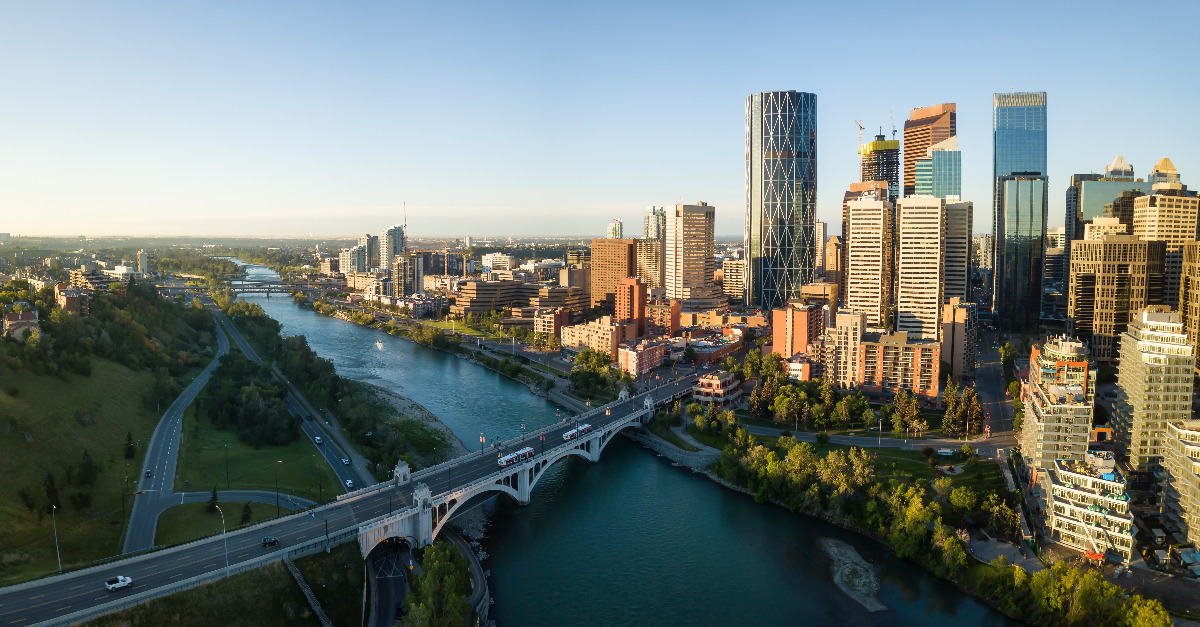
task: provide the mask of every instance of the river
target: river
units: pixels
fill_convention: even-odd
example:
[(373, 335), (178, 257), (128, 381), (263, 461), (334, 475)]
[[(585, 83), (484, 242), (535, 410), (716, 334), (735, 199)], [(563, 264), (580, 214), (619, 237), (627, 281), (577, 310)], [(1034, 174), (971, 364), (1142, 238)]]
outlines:
[[(1014, 622), (919, 567), (890, 555), (882, 545), (827, 524), (793, 514), (724, 488), (693, 472), (678, 467), (619, 437), (605, 451), (601, 463), (592, 464), (572, 458), (556, 466), (535, 488), (530, 505), (521, 507), (499, 498), (491, 509), (492, 523), (485, 544), (495, 600), (492, 615), (500, 626), (577, 625), (612, 626), (653, 624), (657, 627), (701, 625), (1010, 625)], [(300, 308), (288, 296), (247, 295), (282, 325), (284, 334), (304, 334), (316, 353), (333, 361), (340, 375), (389, 388), (418, 402), (434, 413), (468, 446), (478, 445), (479, 435), (506, 437), (518, 434), (523, 423), (531, 430), (556, 420), (556, 408), (517, 383), (479, 366), (408, 341)], [(816, 542), (821, 536), (845, 540), (881, 569), (880, 599), (890, 610), (871, 615), (839, 591), (830, 579), (827, 562)], [(278, 275), (264, 267), (248, 266), (251, 279), (278, 279)]]

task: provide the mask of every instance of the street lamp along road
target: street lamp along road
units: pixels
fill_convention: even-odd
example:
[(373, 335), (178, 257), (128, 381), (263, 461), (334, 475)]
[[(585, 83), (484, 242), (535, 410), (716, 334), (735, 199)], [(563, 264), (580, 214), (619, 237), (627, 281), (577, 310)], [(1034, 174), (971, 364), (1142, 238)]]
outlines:
[(225, 522), (223, 516), (223, 511), (219, 505), (215, 505), (221, 516), (222, 524), (222, 533), (224, 544), (226, 567), (226, 576), (228, 578), (229, 572), (228, 541), (226, 533)]

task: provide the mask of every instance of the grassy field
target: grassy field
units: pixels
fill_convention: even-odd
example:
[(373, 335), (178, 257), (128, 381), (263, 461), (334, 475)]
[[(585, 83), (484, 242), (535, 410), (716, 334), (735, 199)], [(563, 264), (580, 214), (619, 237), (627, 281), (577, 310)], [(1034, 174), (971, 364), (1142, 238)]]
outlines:
[(490, 339), (497, 337), (496, 335), (475, 330), (461, 323), (456, 323), (428, 320), (422, 320), (419, 324), (436, 327), (445, 330), (452, 331), (466, 335), (476, 336)]
[[(180, 455), (176, 475), (175, 491), (208, 491), (215, 485), (219, 488), (275, 490), (276, 472), (279, 490), (316, 501), (323, 499), (328, 500), (344, 492), (340, 482), (309, 440), (303, 436), (286, 446), (257, 449), (240, 441), (235, 431), (215, 429), (209, 420), (198, 418), (190, 408), (184, 418)], [(225, 475), (227, 462), (229, 474), (228, 483)]]
[(655, 417), (651, 422), (647, 424), (647, 428), (650, 432), (667, 441), (678, 448), (685, 451), (697, 451), (696, 447), (686, 443), (686, 442), (670, 430), (669, 425), (673, 417), (669, 417), (664, 414)]
[[(183, 543), (221, 533), (222, 523), (220, 512), (206, 512), (207, 503), (188, 503), (169, 508), (160, 515), (157, 525), (155, 544), (159, 546), (166, 546)], [(251, 521), (245, 525), (240, 524), (243, 502), (218, 503), (224, 513), (225, 528), (229, 531), (273, 519), (276, 511), (275, 504), (251, 503)], [(292, 511), (281, 506), (280, 513), (287, 516)]]
[[(53, 473), (61, 504), (55, 514), (64, 569), (71, 569), (118, 553), (124, 517), (133, 500), (128, 498), (123, 511), (121, 495), (126, 474), (133, 482), (140, 471), (144, 447), (160, 417), (152, 402), (145, 401), (152, 395), (154, 377), (148, 373), (137, 373), (113, 362), (93, 357), (91, 377), (71, 375), (65, 380), (50, 376), (37, 376), (25, 371), (5, 372), (0, 390), (0, 525), (0, 586), (51, 574), (57, 571), (53, 527), (43, 483), (48, 473)], [(92, 490), (91, 506), (76, 509), (70, 497), (86, 490), (68, 481), (68, 472), (74, 476), (85, 447), (100, 469)], [(143, 443), (133, 460), (124, 459), (123, 450), (127, 432)], [(19, 493), (23, 490), (35, 501), (33, 512), (28, 509)]]
[(263, 626), (320, 625), (296, 582), (280, 561), (257, 569), (151, 601), (130, 609), (105, 616), (85, 624), (94, 627), (156, 627), (162, 625), (176, 625), (250, 627)]

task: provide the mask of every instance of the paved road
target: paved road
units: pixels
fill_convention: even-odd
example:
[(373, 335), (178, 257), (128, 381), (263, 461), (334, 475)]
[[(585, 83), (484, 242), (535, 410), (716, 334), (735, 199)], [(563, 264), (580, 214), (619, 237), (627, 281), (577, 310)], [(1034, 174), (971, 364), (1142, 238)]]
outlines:
[(1013, 427), (1015, 413), (1007, 394), (1000, 354), (997, 348), (997, 336), (993, 332), (980, 337), (979, 357), (976, 374), (976, 389), (987, 416), (987, 424), (999, 446), (1011, 447), (1017, 443)]
[[(309, 412), (292, 391), (290, 385), (284, 401), (292, 413), (301, 417), (301, 429), (328, 463), (338, 478), (342, 488), (345, 489), (347, 481), (352, 481), (355, 487), (363, 487), (368, 476), (364, 477), (351, 465), (343, 464), (342, 460), (351, 458), (338, 444), (331, 440), (329, 433), (318, 424), (318, 417)], [(251, 361), (261, 365), (262, 360), (224, 313), (218, 311), (214, 314), (238, 347)], [(276, 372), (276, 377), (281, 376)], [(321, 443), (317, 442), (320, 437)]]
[[(157, 520), (160, 513), (172, 503), (183, 413), (207, 383), (223, 356), (229, 352), (229, 341), (219, 325), (214, 325), (218, 340), (218, 350), (211, 362), (171, 404), (160, 420), (148, 444), (142, 470), (134, 479), (138, 492), (135, 497), (124, 539), (123, 552), (128, 553), (153, 547)], [(146, 477), (147, 471), (152, 476)]]
[[(325, 534), (357, 529), (360, 524), (408, 506), (412, 502), (412, 483), (353, 493), (337, 502), (273, 521), (265, 526), (236, 531), (165, 550), (147, 553), (113, 563), (0, 589), (0, 625), (27, 625), (54, 621), (74, 612), (98, 606), (124, 596), (160, 588), (167, 594), (170, 584), (207, 573), (219, 572), (225, 568), (227, 542), (229, 564), (236, 564), (256, 559), (269, 552), (283, 552), (322, 538)], [(494, 474), (498, 468), (495, 457), (488, 455), (469, 455), (448, 466), (448, 471), (421, 478), (435, 495)], [(631, 400), (610, 404), (611, 416), (600, 410), (582, 418), (598, 429), (642, 407), (643, 397), (636, 397)], [(652, 391), (656, 398), (664, 398), (691, 387), (695, 378), (689, 377)], [(132, 587), (111, 594), (104, 589), (103, 580), (116, 575), (131, 577), (135, 581)], [(573, 420), (564, 420), (545, 431), (546, 444), (561, 444), (563, 433), (573, 427)], [(503, 443), (498, 449), (509, 451), (542, 444), (537, 433)], [(281, 540), (278, 546), (267, 550), (260, 545), (261, 537), (269, 534)]]

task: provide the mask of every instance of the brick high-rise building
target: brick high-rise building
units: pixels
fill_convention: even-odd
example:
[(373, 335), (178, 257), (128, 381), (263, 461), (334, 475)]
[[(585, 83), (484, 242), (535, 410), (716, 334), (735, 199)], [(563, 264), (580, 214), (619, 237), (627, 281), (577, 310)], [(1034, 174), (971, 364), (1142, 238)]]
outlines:
[(680, 204), (668, 209), (666, 218), (665, 289), (665, 298), (680, 300), (685, 308), (708, 309), (721, 305), (726, 301), (714, 283), (715, 261), (715, 208), (703, 202), (693, 205)]
[(929, 148), (934, 145), (956, 135), (956, 103), (944, 103), (936, 105), (913, 109), (904, 124), (903, 167), (903, 197), (915, 194), (916, 178), (916, 162), (926, 156)]
[(646, 336), (647, 328), (646, 311), (647, 291), (645, 283), (635, 278), (625, 278), (618, 283), (615, 290), (614, 320), (619, 323), (632, 322), (637, 323), (637, 337)]
[(1115, 365), (1119, 359), (1118, 343), (1129, 322), (1146, 306), (1162, 302), (1165, 243), (1158, 241), (1145, 241), (1131, 235), (1098, 232), (1094, 235), (1090, 223), (1086, 232), (1093, 237), (1071, 242), (1067, 312), (1075, 335), (1090, 345), (1092, 359), (1100, 364)]
[(1183, 246), (1200, 238), (1200, 195), (1181, 184), (1179, 174), (1170, 160), (1164, 157), (1154, 167), (1149, 176), (1152, 189), (1150, 194), (1133, 198), (1133, 234), (1141, 239), (1166, 242), (1166, 249), (1164, 276), (1164, 302), (1174, 305), (1179, 302)]
[(806, 353), (809, 349), (825, 331), (825, 311), (823, 306), (815, 304), (802, 304), (791, 301), (786, 307), (772, 310), (772, 351), (786, 360), (799, 353)]
[(636, 241), (631, 239), (593, 239), (591, 245), (589, 283), (592, 307), (601, 306), (610, 312), (614, 310), (616, 286), (624, 279), (636, 276)]

